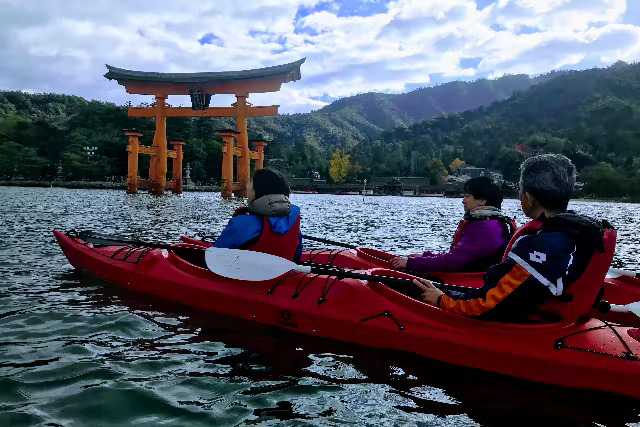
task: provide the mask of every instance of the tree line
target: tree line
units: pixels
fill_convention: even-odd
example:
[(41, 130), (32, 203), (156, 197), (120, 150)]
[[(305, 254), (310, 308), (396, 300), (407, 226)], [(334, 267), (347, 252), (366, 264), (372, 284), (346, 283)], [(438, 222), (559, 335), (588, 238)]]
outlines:
[[(566, 154), (576, 164), (585, 193), (599, 197), (640, 198), (640, 65), (619, 62), (608, 68), (548, 74), (526, 82), (520, 78), (504, 80), (505, 88), (493, 82), (493, 99), (511, 97), (462, 112), (448, 112), (420, 121), (405, 117), (401, 125), (393, 127), (397, 122), (374, 124), (377, 117), (388, 108), (396, 112), (404, 103), (415, 110), (422, 96), (425, 103), (433, 102), (435, 92), (422, 89), (410, 93), (409, 102), (374, 94), (337, 101), (335, 106), (311, 113), (249, 119), (249, 138), (271, 140), (266, 149), (268, 163), (294, 177), (307, 177), (315, 170), (330, 182), (356, 182), (376, 176), (409, 176), (412, 170), (432, 183), (439, 183), (461, 163), (500, 171), (508, 182), (517, 180), (520, 162), (531, 154), (549, 152)], [(0, 91), (0, 180), (23, 178), (49, 180), (59, 177), (70, 180), (123, 179), (127, 174), (126, 140), (121, 130), (134, 128), (143, 133), (141, 144), (151, 145), (155, 125), (153, 119), (128, 117), (126, 107), (73, 96)], [(221, 172), (221, 141), (215, 129), (235, 127), (235, 118), (169, 118), (167, 127), (169, 138), (184, 139), (184, 164), (190, 164), (192, 180), (204, 184), (219, 183)], [(438, 96), (458, 96), (471, 88), (486, 95), (480, 88), (487, 87), (487, 81), (480, 80), (473, 86), (448, 85), (450, 92)], [(148, 158), (142, 156), (140, 169), (143, 178), (148, 166)], [(491, 98), (476, 96), (477, 105)]]

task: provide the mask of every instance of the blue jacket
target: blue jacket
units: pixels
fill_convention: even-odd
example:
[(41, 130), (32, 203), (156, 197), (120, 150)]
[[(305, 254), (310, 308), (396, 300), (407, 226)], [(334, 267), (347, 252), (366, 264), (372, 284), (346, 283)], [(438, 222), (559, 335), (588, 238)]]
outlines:
[[(231, 218), (225, 228), (215, 242), (214, 247), (223, 248), (238, 249), (251, 240), (257, 240), (262, 233), (264, 221), (262, 216), (250, 214), (243, 214)], [(300, 214), (300, 208), (292, 203), (291, 208), (288, 216), (274, 216), (268, 217), (273, 232), (277, 234), (285, 234), (294, 226)], [(300, 234), (300, 240), (296, 252), (295, 259), (299, 259), (302, 253), (302, 237)]]

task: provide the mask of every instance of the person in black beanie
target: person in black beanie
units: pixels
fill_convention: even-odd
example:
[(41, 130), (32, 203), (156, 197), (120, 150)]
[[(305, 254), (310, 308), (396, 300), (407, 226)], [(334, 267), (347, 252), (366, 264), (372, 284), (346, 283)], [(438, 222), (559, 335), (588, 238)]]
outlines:
[(292, 260), (298, 261), (302, 251), (302, 239), (300, 229), (300, 208), (289, 201), (290, 189), (286, 177), (278, 171), (268, 168), (256, 170), (248, 189), (248, 205), (237, 209), (213, 246), (221, 248), (244, 249), (268, 253)]

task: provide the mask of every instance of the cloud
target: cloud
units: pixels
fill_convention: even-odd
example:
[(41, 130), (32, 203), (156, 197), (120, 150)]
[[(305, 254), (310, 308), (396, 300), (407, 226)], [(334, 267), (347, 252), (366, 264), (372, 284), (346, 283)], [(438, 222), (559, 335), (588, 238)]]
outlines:
[[(149, 98), (126, 94), (123, 87), (103, 78), (106, 63), (125, 68), (150, 71), (179, 72), (241, 70), (280, 64), (307, 57), (302, 69), (302, 80), (284, 85), (279, 93), (251, 95), (250, 101), (256, 105), (281, 104), (281, 112), (303, 112), (322, 107), (330, 100), (368, 91), (400, 92), (411, 86), (504, 73), (542, 73), (558, 68), (605, 66), (619, 60), (632, 61), (640, 59), (640, 10), (632, 0), (257, 0), (225, 3), (224, 8), (209, 2), (157, 0), (151, 6), (148, 2), (119, 0), (66, 1), (42, 0), (35, 2), (0, 0), (0, 88), (64, 93), (120, 103), (131, 101), (136, 103)], [(211, 102), (215, 105), (229, 105), (234, 97), (216, 95)], [(176, 105), (187, 101), (171, 98), (170, 102)]]

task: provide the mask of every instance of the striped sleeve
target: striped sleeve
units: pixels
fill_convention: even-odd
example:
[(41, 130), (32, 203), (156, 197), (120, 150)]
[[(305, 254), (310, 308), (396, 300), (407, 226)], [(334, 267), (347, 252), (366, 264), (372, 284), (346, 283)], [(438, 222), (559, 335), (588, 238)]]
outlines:
[[(529, 278), (531, 274), (519, 264), (515, 264), (508, 273), (501, 278), (496, 285), (485, 290), (483, 288), (483, 294), (475, 298), (466, 299), (464, 298), (454, 298), (444, 294), (440, 300), (440, 308), (452, 312), (468, 316), (478, 316), (483, 314), (490, 310), (500, 303)], [(477, 291), (470, 291), (474, 293)]]

